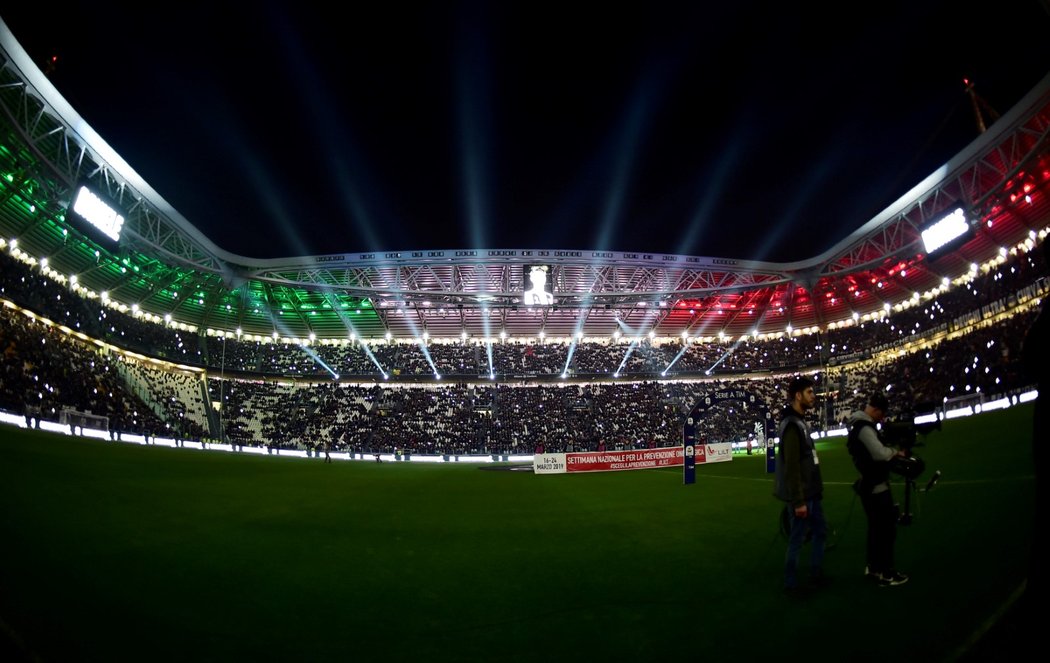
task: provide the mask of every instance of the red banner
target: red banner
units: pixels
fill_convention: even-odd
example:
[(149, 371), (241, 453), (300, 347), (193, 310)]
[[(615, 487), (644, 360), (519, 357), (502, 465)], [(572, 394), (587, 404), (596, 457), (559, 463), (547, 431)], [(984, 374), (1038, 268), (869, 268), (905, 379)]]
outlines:
[(681, 446), (672, 447), (623, 451), (579, 452), (565, 454), (566, 472), (620, 471), (624, 470), (647, 469), (662, 467), (681, 466), (684, 462), (684, 452)]

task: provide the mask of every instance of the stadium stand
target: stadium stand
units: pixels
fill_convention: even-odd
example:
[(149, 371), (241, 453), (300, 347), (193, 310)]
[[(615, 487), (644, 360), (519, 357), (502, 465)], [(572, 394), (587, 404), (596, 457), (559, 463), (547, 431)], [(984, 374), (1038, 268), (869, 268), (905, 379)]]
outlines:
[[(945, 406), (1013, 396), (1026, 387), (1016, 364), (1022, 331), (1047, 290), (1047, 268), (1031, 249), (1046, 239), (1048, 220), (1050, 76), (950, 162), (821, 256), (788, 265), (715, 258), (594, 251), (484, 250), (340, 254), (261, 261), (224, 252), (190, 224), (93, 133), (2, 25), (0, 48), (0, 330), (6, 353), (0, 407), (36, 425), (71, 410), (108, 418), (110, 432), (309, 450), (322, 441), (355, 453), (406, 449), (421, 453), (516, 453), (538, 449), (630, 448), (674, 441), (682, 416), (706, 390), (738, 386), (762, 395), (764, 406), (776, 409), (783, 377), (802, 370), (819, 376), (822, 427), (834, 426), (876, 384)], [(68, 211), (79, 186), (94, 188), (127, 216), (118, 240), (101, 239)], [(935, 261), (921, 248), (924, 225), (958, 205), (965, 211), (974, 234)], [(523, 264), (544, 263), (556, 298), (550, 306), (525, 306)], [(736, 413), (714, 411), (707, 432), (712, 439), (737, 440), (750, 433)]]

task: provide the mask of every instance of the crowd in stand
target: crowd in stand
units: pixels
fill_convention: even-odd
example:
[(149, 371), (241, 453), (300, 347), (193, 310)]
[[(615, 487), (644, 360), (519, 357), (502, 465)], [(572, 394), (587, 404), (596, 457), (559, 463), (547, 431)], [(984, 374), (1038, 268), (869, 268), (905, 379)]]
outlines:
[[(84, 334), (145, 355), (205, 369), (198, 373), (158, 368), (85, 342), (15, 308), (0, 308), (0, 347), (4, 348), (0, 387), (0, 409), (25, 414), (27, 421), (56, 420), (64, 408), (108, 417), (111, 431), (190, 439), (223, 438), (234, 444), (308, 449), (327, 442), (331, 449), (362, 453), (471, 454), (642, 448), (680, 444), (682, 419), (706, 394), (737, 389), (757, 396), (757, 402), (717, 402), (707, 409), (697, 433), (712, 442), (752, 439), (781, 404), (784, 378), (771, 376), (794, 369), (817, 373), (824, 405), (821, 425), (833, 425), (877, 387), (893, 390), (896, 402), (933, 402), (1015, 393), (1026, 386), (1019, 369), (1020, 343), (1036, 309), (1013, 309), (1032, 295), (1046, 296), (1046, 268), (1029, 252), (968, 283), (880, 320), (809, 335), (727, 342), (641, 341), (496, 343), (491, 347), (494, 373), (521, 379), (487, 383), (489, 349), (473, 342), (430, 343), (425, 355), (416, 343), (393, 343), (363, 344), (315, 345), (311, 349), (340, 374), (358, 378), (335, 383), (300, 346), (209, 337), (156, 324), (83, 298), (6, 253), (0, 252), (0, 297)], [(423, 384), (386, 383), (380, 375), (432, 375), (436, 370), (444, 379)], [(879, 353), (924, 341), (937, 343), (920, 351)], [(657, 377), (677, 356), (674, 381)], [(567, 371), (571, 380), (540, 383), (533, 376), (559, 376)], [(704, 373), (718, 361), (718, 370), (709, 378)]]
[[(59, 422), (63, 408), (107, 418), (110, 430), (146, 435), (169, 434), (173, 429), (138, 398), (129, 392), (115, 365), (124, 359), (120, 356), (99, 351), (52, 326), (4, 308), (0, 313), (0, 342), (5, 347), (0, 394), (0, 407), (7, 411), (24, 414), (28, 423), (38, 426), (41, 419)], [(200, 434), (200, 429), (189, 432)]]

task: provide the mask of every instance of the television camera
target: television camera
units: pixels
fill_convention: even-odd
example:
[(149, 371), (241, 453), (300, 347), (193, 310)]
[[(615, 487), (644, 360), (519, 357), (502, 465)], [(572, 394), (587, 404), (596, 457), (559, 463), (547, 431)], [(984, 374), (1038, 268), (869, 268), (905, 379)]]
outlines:
[[(941, 430), (941, 422), (934, 414), (934, 407), (932, 403), (917, 403), (914, 410), (902, 413), (902, 419), (883, 423), (879, 434), (884, 443), (902, 450), (904, 455), (893, 458), (890, 463), (890, 470), (905, 479), (905, 492), (904, 507), (900, 516), (900, 523), (906, 525), (911, 523), (913, 518), (911, 511), (911, 494), (915, 486), (915, 481), (924, 473), (926, 468), (924, 460), (914, 453), (914, 448), (923, 445), (919, 440), (920, 434), (925, 441), (925, 436), (931, 432)], [(941, 477), (941, 470), (936, 470), (924, 487), (924, 492), (930, 491)], [(915, 423), (918, 419), (923, 423)]]

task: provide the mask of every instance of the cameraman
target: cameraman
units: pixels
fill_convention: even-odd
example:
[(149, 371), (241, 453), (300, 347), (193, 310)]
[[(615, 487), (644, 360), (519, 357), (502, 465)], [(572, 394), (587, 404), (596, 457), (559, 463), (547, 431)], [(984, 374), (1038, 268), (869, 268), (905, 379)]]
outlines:
[(865, 408), (852, 414), (849, 419), (848, 449), (861, 476), (854, 486), (861, 500), (868, 521), (867, 534), (865, 575), (873, 580), (880, 586), (894, 586), (904, 584), (909, 578), (894, 568), (894, 550), (898, 514), (890, 488), (889, 477), (892, 461), (897, 457), (906, 457), (906, 452), (883, 444), (876, 426), (885, 419), (889, 407), (887, 397), (881, 393), (874, 393), (869, 398)]

